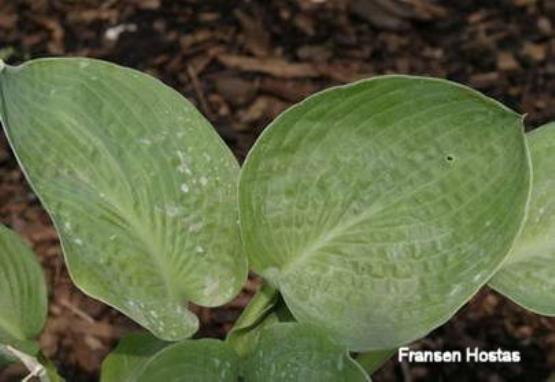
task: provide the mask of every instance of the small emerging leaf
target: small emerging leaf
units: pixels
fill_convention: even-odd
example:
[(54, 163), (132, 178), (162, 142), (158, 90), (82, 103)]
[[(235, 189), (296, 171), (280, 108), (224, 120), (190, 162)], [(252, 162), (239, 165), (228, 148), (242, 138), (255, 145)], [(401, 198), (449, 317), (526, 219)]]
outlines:
[[(226, 342), (230, 344), (241, 358), (245, 356), (252, 350), (252, 341), (253, 332), (257, 332), (268, 320), (268, 317), (271, 313), (279, 299), (278, 292), (266, 284), (263, 284), (255, 295), (250, 301), (226, 337)], [(271, 320), (272, 322), (277, 321), (277, 317)]]
[(240, 245), (236, 186), (239, 168), (235, 158), (210, 125), (194, 107), (176, 92), (148, 75), (98, 60), (72, 58), (68, 59), (43, 59), (29, 62), (19, 67), (6, 67), (0, 73), (0, 112), (8, 139), (30, 183), (52, 218), (60, 236), (66, 261), (73, 280), (86, 293), (122, 311), (162, 339), (176, 340), (188, 337), (198, 329), (198, 318), (186, 308), (188, 300), (203, 306), (221, 305), (237, 294), (246, 278), (247, 266)]
[(275, 289), (264, 283), (251, 300), (229, 333), (226, 338), (226, 342), (230, 344), (241, 358), (244, 358), (251, 354), (255, 347), (260, 333), (263, 328), (278, 322), (295, 322), (294, 318), (281, 297)]
[(527, 220), (522, 231), (506, 261), (490, 282), (490, 286), (529, 310), (546, 315), (555, 316), (555, 123), (549, 123), (527, 134), (533, 169), (533, 184)]

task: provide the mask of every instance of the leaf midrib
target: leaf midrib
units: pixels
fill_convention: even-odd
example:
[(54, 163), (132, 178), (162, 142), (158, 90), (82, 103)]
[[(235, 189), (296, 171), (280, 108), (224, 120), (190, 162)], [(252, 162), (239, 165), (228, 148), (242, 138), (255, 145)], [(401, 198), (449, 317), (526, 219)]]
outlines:
[[(151, 237), (145, 229), (141, 228), (142, 224), (138, 223), (140, 220), (136, 214), (120, 207), (118, 203), (108, 196), (114, 193), (103, 192), (106, 196), (104, 199), (123, 220), (127, 222), (132, 231), (134, 236), (143, 244), (147, 252), (157, 266), (159, 275), (163, 282), (169, 299), (175, 301), (176, 297), (169, 281), (170, 272), (166, 263), (155, 254), (159, 253), (149, 240), (144, 240), (148, 237)], [(8, 110), (3, 91), (2, 81), (0, 81), (0, 96), (4, 113), (4, 124), (6, 135), (10, 129), (9, 124)], [(74, 168), (73, 170), (81, 181), (87, 185), (92, 190), (99, 191), (88, 181), (88, 177), (78, 171)], [(97, 137), (85, 129), (82, 131), (92, 140), (104, 148), (103, 142)], [(110, 150), (105, 150), (113, 164), (117, 163), (111, 155)], [(28, 183), (33, 187), (34, 182), (27, 176)], [(22, 169), (26, 168), (18, 161)], [(67, 236), (61, 233), (60, 233), (61, 236)], [(119, 166), (114, 166), (120, 170)], [(23, 172), (27, 175), (27, 170)], [(49, 204), (44, 203), (45, 207)]]

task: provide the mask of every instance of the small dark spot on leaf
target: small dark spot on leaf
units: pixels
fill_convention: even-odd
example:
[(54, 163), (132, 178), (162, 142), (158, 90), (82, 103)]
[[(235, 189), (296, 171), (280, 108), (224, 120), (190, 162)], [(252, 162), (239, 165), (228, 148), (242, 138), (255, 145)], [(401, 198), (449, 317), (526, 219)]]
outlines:
[(446, 159), (447, 162), (453, 162), (455, 159), (453, 155), (447, 155), (445, 159)]

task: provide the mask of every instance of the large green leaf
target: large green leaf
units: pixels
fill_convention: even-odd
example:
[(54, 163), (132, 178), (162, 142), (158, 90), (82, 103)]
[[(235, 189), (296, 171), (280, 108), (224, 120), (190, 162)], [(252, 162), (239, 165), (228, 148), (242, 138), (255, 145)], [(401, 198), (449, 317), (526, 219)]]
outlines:
[(294, 323), (275, 323), (261, 329), (256, 347), (244, 365), (244, 382), (273, 382), (284, 381), (323, 382), (346, 382), (367, 381), (371, 380), (363, 370), (347, 353), (347, 349), (332, 342), (327, 333), (310, 325)]
[(207, 382), (211, 381), (226, 382), (237, 382), (239, 377), (238, 357), (226, 343), (213, 339), (204, 339), (200, 340), (189, 340), (170, 346), (159, 352), (147, 362), (136, 380), (138, 382), (151, 382), (155, 381), (168, 382)]
[(134, 382), (142, 370), (148, 360), (165, 347), (170, 344), (160, 340), (152, 335), (144, 333), (129, 334), (121, 340), (115, 350), (106, 358), (102, 364), (101, 377), (101, 382)]
[(247, 254), (254, 269), (279, 290), (296, 319), (326, 328), (342, 343), (356, 351), (393, 348), (424, 335), (450, 318), (492, 275), (508, 252), (523, 220), (530, 187), (528, 155), (520, 116), (496, 102), (470, 89), (447, 81), (405, 76), (385, 76), (322, 92), (289, 109), (268, 127), (249, 154), (240, 178), (240, 209), (242, 234)]
[(246, 259), (242, 256), (238, 223), (236, 183), (239, 168), (232, 154), (201, 114), (179, 94), (148, 75), (101, 61), (85, 59), (41, 59), (16, 67), (6, 67), (0, 72), (1, 114), (9, 141), (31, 184), (52, 218), (60, 235), (71, 277), (84, 292), (113, 306), (140, 323), (162, 339), (175, 340), (190, 336), (198, 328), (198, 319), (185, 307), (188, 301), (207, 306), (219, 305), (233, 298), (246, 278)]
[(511, 252), (501, 268), (490, 281), (491, 286), (517, 303), (535, 312), (547, 315), (555, 315), (555, 123), (550, 123), (528, 134), (528, 141), (531, 155), (533, 171), (533, 184), (528, 216), (523, 230)]
[(40, 266), (32, 251), (17, 234), (0, 224), (0, 345), (9, 345), (29, 354), (35, 353), (37, 349), (33, 342), (43, 328), (47, 313), (47, 296), (45, 279)]

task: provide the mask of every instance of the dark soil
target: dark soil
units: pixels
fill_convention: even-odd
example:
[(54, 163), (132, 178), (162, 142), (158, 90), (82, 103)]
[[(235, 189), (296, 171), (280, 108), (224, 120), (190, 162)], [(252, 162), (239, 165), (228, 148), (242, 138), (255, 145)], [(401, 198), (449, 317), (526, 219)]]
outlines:
[[(142, 70), (157, 76), (193, 101), (212, 123), (241, 160), (262, 130), (282, 109), (323, 88), (383, 73), (423, 74), (452, 79), (472, 86), (526, 115), (528, 129), (555, 118), (555, 1), (551, 0), (393, 0), (282, 0), (252, 1), (224, 0), (214, 1), (111, 0), (0, 0), (0, 57), (12, 65), (37, 56), (87, 56), (105, 59)], [(139, 329), (129, 319), (78, 291), (68, 277), (53, 226), (27, 185), (0, 132), (0, 221), (19, 231), (33, 245), (48, 276), (50, 291), (49, 319), (40, 343), (46, 355), (52, 358), (68, 381), (96, 381), (102, 360), (124, 333)], [(402, 364), (390, 360), (373, 379), (377, 381), (534, 381), (555, 380), (555, 320), (524, 311), (496, 293), (485, 288), (449, 322), (412, 346), (425, 349), (462, 349), (466, 346), (521, 351), (521, 364)], [(202, 321), (201, 336), (223, 337), (256, 288), (257, 280), (253, 278), (243, 293), (229, 305), (216, 309), (195, 308)], [(17, 367), (0, 373), (0, 381), (16, 380)]]

